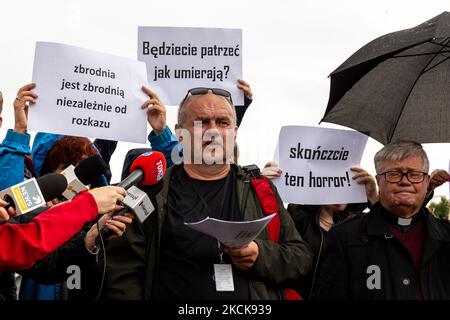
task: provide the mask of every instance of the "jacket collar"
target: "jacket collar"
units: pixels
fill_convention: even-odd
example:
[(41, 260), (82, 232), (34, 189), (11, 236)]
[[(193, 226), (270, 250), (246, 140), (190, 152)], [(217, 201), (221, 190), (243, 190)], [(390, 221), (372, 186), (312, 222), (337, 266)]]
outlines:
[[(418, 214), (421, 215), (422, 221), (427, 231), (427, 238), (430, 238), (439, 242), (450, 242), (450, 226), (445, 226), (447, 222), (440, 221), (436, 218), (424, 207), (422, 207)], [(383, 211), (390, 212), (382, 206), (380, 202), (377, 202), (373, 207), (373, 208), (368, 215), (367, 231), (367, 235), (390, 235), (391, 233), (389, 223), (385, 216), (383, 215)]]
[(446, 221), (440, 221), (432, 215), (433, 214), (426, 209), (425, 208), (426, 213), (425, 218), (425, 223), (429, 236), (434, 239), (440, 242), (450, 242), (450, 227)]
[[(160, 192), (155, 196), (158, 218), (158, 237), (161, 238), (162, 227), (164, 223), (165, 215), (165, 208), (170, 185), (170, 181), (174, 171), (182, 168), (183, 164), (173, 165), (167, 169), (166, 173), (163, 179), (163, 186)], [(237, 177), (238, 177), (237, 181), (239, 181), (245, 177), (246, 175), (245, 171), (239, 166), (235, 164), (231, 164), (232, 167), (237, 169)], [(242, 184), (238, 184), (238, 195), (242, 193), (240, 189)]]
[[(171, 178), (174, 171), (175, 170), (177, 170), (183, 166), (182, 164), (178, 165), (173, 165), (167, 169), (166, 173), (163, 179), (163, 185), (162, 189), (156, 196), (156, 200), (157, 200), (159, 204), (165, 204), (165, 200), (167, 197), (169, 189), (170, 181)], [(231, 166), (237, 169), (237, 175), (240, 179), (241, 178), (245, 176), (245, 174), (244, 170), (240, 167), (234, 164), (231, 164)]]
[(367, 215), (367, 235), (371, 236), (372, 235), (382, 235), (391, 234), (388, 221), (383, 216), (382, 210), (387, 210), (382, 206), (380, 202), (377, 202), (373, 207), (371, 211)]

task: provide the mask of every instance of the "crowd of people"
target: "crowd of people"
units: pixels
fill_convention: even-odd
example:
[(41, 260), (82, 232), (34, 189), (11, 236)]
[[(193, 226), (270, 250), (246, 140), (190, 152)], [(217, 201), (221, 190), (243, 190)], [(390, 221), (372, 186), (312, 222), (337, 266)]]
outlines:
[[(235, 106), (228, 91), (218, 88), (191, 88), (179, 106), (175, 137), (166, 122), (165, 105), (149, 87), (141, 88), (149, 98), (142, 105), (152, 130), (148, 137), (151, 148), (133, 149), (126, 156), (122, 176), (126, 177), (135, 158), (151, 150), (164, 153), (168, 167), (157, 193), (152, 187), (141, 187), (149, 196), (156, 210), (142, 223), (130, 212), (117, 216), (127, 191), (119, 186), (110, 186), (111, 174), (110, 168), (93, 180), (88, 191), (82, 191), (70, 200), (59, 197), (49, 200), (46, 207), (21, 215), (6, 201), (0, 200), (0, 299), (132, 299), (173, 300), (380, 299), (450, 299), (450, 282), (446, 282), (446, 268), (450, 259), (450, 226), (447, 221), (438, 220), (425, 207), (435, 188), (450, 179), (447, 171), (439, 170), (429, 174), (429, 161), (421, 145), (412, 141), (399, 141), (384, 146), (375, 156), (376, 177), (359, 167), (352, 168), (354, 180), (365, 187), (368, 202), (320, 205), (284, 204), (271, 180), (282, 175), (282, 168), (271, 162), (262, 169), (239, 165), (236, 139), (239, 125), (253, 98), (249, 84), (240, 79), (237, 85), (245, 95), (245, 106)], [(39, 84), (30, 83), (20, 88), (14, 101), (14, 129), (9, 129), (0, 147), (0, 190), (4, 190), (28, 179), (62, 171), (98, 154), (108, 163), (117, 145), (114, 141), (38, 133), (31, 148), (27, 131), (28, 111), (39, 98), (34, 90)], [(257, 220), (270, 211), (277, 213), (269, 225), (252, 241), (243, 247), (228, 247), (212, 237), (189, 228), (185, 223), (199, 221), (207, 217), (230, 221)], [(67, 283), (72, 265), (81, 269), (80, 285), (76, 286)], [(101, 228), (109, 228), (113, 234), (104, 240), (100, 235)], [(193, 141), (198, 133), (209, 136), (199, 145)], [(265, 187), (263, 200), (255, 184), (255, 180)], [(20, 291), (16, 287), (16, 273), (21, 275)], [(0, 115), (3, 107), (3, 100), (0, 94)]]

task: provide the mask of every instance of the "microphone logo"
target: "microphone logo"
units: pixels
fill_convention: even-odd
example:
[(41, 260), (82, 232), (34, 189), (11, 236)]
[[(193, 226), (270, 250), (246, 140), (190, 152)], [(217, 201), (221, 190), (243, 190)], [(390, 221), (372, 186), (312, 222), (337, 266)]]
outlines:
[(157, 159), (159, 160), (155, 163), (156, 171), (157, 181), (159, 181), (163, 178), (164, 174), (164, 165), (161, 159)]
[(26, 213), (33, 210), (37, 208), (45, 205), (45, 201), (36, 179), (34, 178), (20, 183), (5, 190), (0, 192), (0, 198), (12, 203), (17, 212), (21, 214)]

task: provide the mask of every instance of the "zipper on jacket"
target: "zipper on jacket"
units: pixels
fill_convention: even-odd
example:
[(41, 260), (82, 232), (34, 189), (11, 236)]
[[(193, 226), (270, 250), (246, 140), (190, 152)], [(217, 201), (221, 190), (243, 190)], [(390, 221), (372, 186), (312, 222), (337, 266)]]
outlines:
[(320, 260), (321, 255), (322, 253), (324, 238), (324, 236), (322, 228), (320, 226), (319, 216), (320, 214), (320, 209), (319, 209), (316, 215), (316, 222), (319, 229), (321, 239), (319, 249), (315, 266), (313, 274), (311, 286), (308, 299), (311, 300), (317, 274), (318, 267)]
[(241, 200), (241, 211), (242, 215), (244, 215), (247, 203), (249, 193), (250, 189), (250, 181), (248, 173), (244, 178), (243, 180), (244, 186), (243, 196)]

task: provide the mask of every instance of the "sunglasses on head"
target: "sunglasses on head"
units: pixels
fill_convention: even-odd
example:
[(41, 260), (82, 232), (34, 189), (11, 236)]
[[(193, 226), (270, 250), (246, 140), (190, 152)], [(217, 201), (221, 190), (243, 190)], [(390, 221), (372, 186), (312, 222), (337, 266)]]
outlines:
[(226, 90), (218, 88), (217, 88), (196, 87), (196, 88), (189, 89), (186, 95), (183, 99), (180, 105), (182, 105), (185, 103), (186, 99), (190, 97), (191, 96), (198, 95), (202, 95), (206, 94), (210, 92), (216, 95), (221, 96), (226, 98), (231, 105), (233, 105), (233, 104), (230, 92)]

